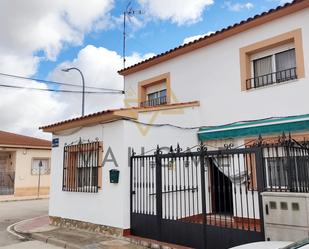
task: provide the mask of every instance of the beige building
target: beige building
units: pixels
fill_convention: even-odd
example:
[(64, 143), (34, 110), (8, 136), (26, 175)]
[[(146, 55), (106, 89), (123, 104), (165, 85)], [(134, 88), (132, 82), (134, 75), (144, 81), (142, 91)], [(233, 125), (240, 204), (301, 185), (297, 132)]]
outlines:
[(51, 143), (50, 141), (12, 133), (0, 131), (0, 196), (8, 195), (21, 196), (26, 196), (45, 195), (49, 194), (50, 174), (50, 165)]

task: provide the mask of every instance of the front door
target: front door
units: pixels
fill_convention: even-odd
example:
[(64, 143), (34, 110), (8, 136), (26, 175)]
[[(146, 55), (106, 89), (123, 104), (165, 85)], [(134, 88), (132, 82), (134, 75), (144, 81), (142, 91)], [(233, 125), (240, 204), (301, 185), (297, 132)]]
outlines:
[(218, 214), (232, 215), (233, 213), (233, 209), (232, 188), (232, 183), (230, 179), (218, 169), (218, 168), (213, 161), (211, 164), (210, 172), (211, 173), (212, 195), (212, 207), (213, 213)]

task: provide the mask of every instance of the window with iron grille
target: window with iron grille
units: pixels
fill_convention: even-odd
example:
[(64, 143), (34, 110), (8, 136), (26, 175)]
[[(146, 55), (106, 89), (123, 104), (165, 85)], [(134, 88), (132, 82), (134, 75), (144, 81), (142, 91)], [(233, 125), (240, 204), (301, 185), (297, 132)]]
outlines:
[(279, 83), (295, 79), (297, 78), (296, 71), (296, 65), (295, 48), (284, 50), (279, 52), (273, 53), (263, 57), (257, 58), (252, 61), (253, 73), (253, 78), (247, 80), (247, 89), (256, 88), (277, 83)]
[(102, 143), (98, 141), (96, 142), (73, 145), (64, 146), (63, 176), (63, 185), (62, 187), (63, 191), (80, 192), (98, 192), (98, 189), (101, 188), (102, 174)]
[(267, 188), (275, 189), (276, 188), (294, 190), (307, 186), (308, 179), (309, 173), (309, 169), (308, 156), (296, 156), (294, 155), (289, 157), (285, 157), (267, 158), (266, 161)]
[(141, 106), (145, 107), (146, 106), (156, 106), (164, 104), (167, 104), (167, 90), (165, 89), (162, 90), (150, 93), (147, 94), (147, 100), (141, 103)]

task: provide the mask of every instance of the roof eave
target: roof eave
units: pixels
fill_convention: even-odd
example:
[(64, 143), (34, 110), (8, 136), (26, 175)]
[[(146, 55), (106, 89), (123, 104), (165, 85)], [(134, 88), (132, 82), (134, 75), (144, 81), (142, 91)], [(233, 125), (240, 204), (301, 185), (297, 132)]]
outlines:
[(38, 128), (44, 131), (43, 132), (53, 133), (56, 132), (72, 129), (85, 126), (91, 126), (97, 124), (115, 121), (120, 120), (124, 118), (135, 119), (137, 119), (137, 111), (130, 110), (126, 111), (118, 110), (120, 111), (114, 111), (100, 114), (92, 116), (88, 116), (84, 118), (80, 118), (72, 121), (64, 122), (57, 124), (42, 127)]

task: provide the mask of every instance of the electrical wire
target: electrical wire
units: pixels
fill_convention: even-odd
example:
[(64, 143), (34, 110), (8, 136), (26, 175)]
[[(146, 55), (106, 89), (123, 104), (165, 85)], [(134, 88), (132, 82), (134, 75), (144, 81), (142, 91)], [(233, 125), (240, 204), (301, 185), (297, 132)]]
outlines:
[[(291, 115), (289, 116), (274, 116), (260, 119), (256, 119), (239, 121), (228, 123), (221, 125), (205, 126), (201, 126), (185, 127), (174, 125), (166, 123), (160, 124), (154, 124), (146, 123), (130, 119), (128, 119), (129, 121), (147, 126), (151, 126), (160, 127), (167, 126), (176, 128), (180, 129), (189, 130), (197, 129), (210, 128), (218, 128), (231, 125), (243, 123), (247, 123), (261, 121), (265, 121), (273, 119), (293, 118), (298, 118), (301, 115)], [(301, 116), (308, 115), (309, 115), (309, 113), (305, 114), (300, 114), (302, 115)]]
[[(49, 84), (53, 84), (69, 86), (76, 87), (82, 87), (81, 85), (77, 85), (69, 83), (60, 82), (54, 81), (46, 80), (35, 78), (28, 77), (16, 75), (11, 74), (3, 73), (0, 72), (0, 75), (3, 76), (20, 79), (27, 80), (35, 81)], [(122, 90), (114, 89), (105, 88), (90, 86), (86, 85), (85, 87), (90, 89), (94, 89), (108, 91), (123, 92)]]
[[(71, 93), (82, 93), (84, 92), (82, 91), (64, 90), (60, 89), (45, 89), (41, 88), (27, 87), (12, 85), (0, 84), (0, 87), (8, 88), (21, 89), (35, 90), (39, 91), (54, 92)], [(83, 93), (87, 94), (123, 94), (123, 92), (116, 92), (112, 91), (108, 92), (108, 91), (103, 92), (95, 91), (86, 91)]]

